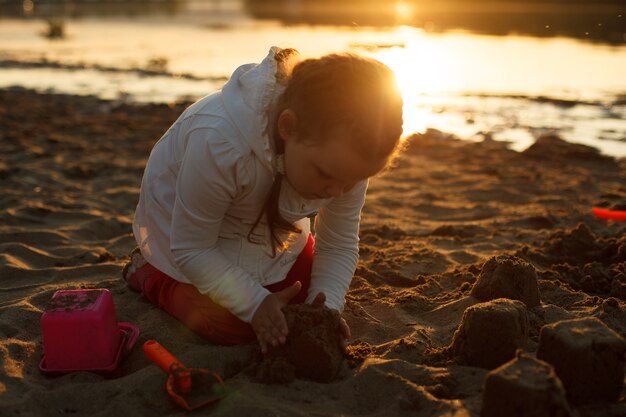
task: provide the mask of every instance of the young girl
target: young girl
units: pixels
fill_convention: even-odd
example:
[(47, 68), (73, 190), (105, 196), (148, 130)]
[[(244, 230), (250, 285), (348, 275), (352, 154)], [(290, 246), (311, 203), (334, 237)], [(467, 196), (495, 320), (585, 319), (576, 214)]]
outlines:
[[(262, 63), (239, 66), (223, 89), (192, 104), (153, 147), (144, 173), (133, 228), (138, 247), (122, 274), (130, 287), (210, 341), (226, 345), (247, 343), (257, 338), (263, 352), (286, 341), (288, 327), (281, 308), (289, 303), (309, 303), (343, 311), (345, 296), (357, 263), (359, 221), (369, 177), (383, 169), (397, 146), (402, 130), (402, 102), (391, 70), (376, 60), (349, 54), (338, 54), (300, 61), (296, 50), (272, 47)], [(340, 329), (343, 350), (351, 330), (342, 318)], [(310, 218), (315, 215), (315, 240), (310, 231)]]

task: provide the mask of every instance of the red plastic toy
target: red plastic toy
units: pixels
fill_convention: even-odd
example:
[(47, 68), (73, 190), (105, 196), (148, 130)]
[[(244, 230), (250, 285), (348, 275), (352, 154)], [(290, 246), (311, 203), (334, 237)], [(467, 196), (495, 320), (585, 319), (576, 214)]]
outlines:
[(596, 217), (600, 219), (614, 220), (618, 220), (625, 221), (626, 219), (626, 211), (611, 210), (594, 207), (593, 206), (592, 210)]
[(212, 371), (206, 369), (196, 368), (188, 368), (155, 340), (149, 340), (145, 342), (143, 347), (145, 356), (152, 361), (168, 374), (168, 378), (166, 384), (167, 391), (170, 396), (178, 405), (186, 410), (191, 411), (222, 399), (226, 395), (226, 391), (223, 381), (219, 375)]

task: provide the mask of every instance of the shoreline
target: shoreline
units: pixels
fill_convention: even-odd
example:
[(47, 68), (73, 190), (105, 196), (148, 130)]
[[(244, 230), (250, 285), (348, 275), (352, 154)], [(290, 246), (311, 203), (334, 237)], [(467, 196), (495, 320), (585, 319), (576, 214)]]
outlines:
[[(427, 129), (441, 129), (461, 140), (476, 142), (486, 139), (508, 144), (512, 150), (522, 151), (532, 144), (536, 138), (542, 135), (556, 135), (571, 143), (578, 143), (600, 149), (603, 154), (619, 158), (626, 157), (626, 139), (618, 125), (626, 116), (626, 93), (614, 92), (609, 99), (578, 99), (563, 95), (508, 93), (469, 92), (428, 94), (415, 99), (417, 108), (408, 111), (404, 129), (413, 129), (412, 133), (405, 134), (404, 138), (426, 133)], [(123, 105), (165, 105), (190, 104), (203, 96), (190, 92), (202, 90), (202, 86), (186, 85), (177, 98), (170, 98), (157, 91), (138, 90), (131, 92), (120, 89), (117, 93), (109, 90), (103, 95), (80, 90), (64, 92), (49, 88), (34, 88), (15, 85), (0, 87), (4, 92), (74, 97), (91, 97), (102, 101), (112, 108)], [(113, 70), (136, 77), (162, 77), (158, 74), (142, 75), (142, 69), (118, 69)], [(591, 121), (599, 117), (608, 124), (602, 129)], [(215, 85), (205, 91), (207, 95), (221, 87), (214, 78)], [(164, 75), (174, 81), (189, 82), (195, 81), (180, 79), (170, 75)], [(90, 71), (110, 71), (105, 68), (89, 68)], [(425, 117), (431, 119), (427, 125), (419, 120)], [(524, 111), (521, 119), (513, 114)], [(561, 118), (556, 118), (557, 112), (561, 112)], [(580, 136), (587, 131), (587, 137)], [(450, 130), (445, 130), (446, 122)]]
[[(0, 69), (46, 69), (59, 70), (71, 72), (89, 70), (105, 73), (126, 74), (131, 74), (143, 77), (162, 77), (194, 81), (225, 82), (229, 79), (229, 75), (217, 76), (202, 76), (191, 73), (182, 73), (172, 72), (158, 68), (168, 63), (161, 63), (157, 60), (153, 63), (148, 63), (146, 67), (120, 67), (86, 63), (82, 62), (68, 63), (44, 58), (32, 60), (23, 60), (12, 58), (0, 59)], [(513, 93), (492, 93), (481, 91), (474, 91), (468, 90), (450, 94), (436, 94), (442, 96), (509, 99), (520, 100), (551, 104), (557, 107), (568, 108), (578, 105), (607, 107), (626, 106), (626, 90), (613, 92), (607, 95), (607, 99), (603, 100), (574, 99), (565, 95), (561, 96), (557, 95)], [(47, 95), (47, 92), (30, 89), (19, 85), (0, 87), (0, 90), (15, 89), (21, 89)], [(72, 95), (72, 94), (58, 91), (51, 94)], [(155, 104), (160, 102), (155, 100)]]

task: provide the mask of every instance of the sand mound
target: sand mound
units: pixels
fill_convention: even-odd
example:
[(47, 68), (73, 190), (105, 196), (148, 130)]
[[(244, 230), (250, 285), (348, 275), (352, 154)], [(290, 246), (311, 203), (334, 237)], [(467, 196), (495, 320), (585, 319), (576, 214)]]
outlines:
[(605, 402), (616, 401), (620, 396), (624, 383), (626, 341), (595, 317), (562, 321), (542, 327), (537, 357), (548, 362), (555, 367), (556, 373), (563, 382), (569, 399), (577, 404), (596, 402)]
[(296, 376), (306, 378), (319, 382), (329, 382), (336, 378), (343, 359), (343, 355), (339, 346), (339, 314), (335, 311), (324, 308), (319, 308), (307, 305), (289, 305), (284, 308), (284, 313), (288, 324), (289, 332), (286, 343), (277, 347), (270, 346), (268, 351), (257, 371), (257, 379), (266, 383), (288, 383), (293, 381)]
[(544, 416), (557, 417), (568, 417), (572, 415), (570, 408), (565, 397), (565, 391), (561, 382), (550, 365), (525, 354), (518, 353), (517, 357), (511, 361), (492, 371), (487, 375), (481, 413), (481, 417), (498, 417), (505, 416), (528, 417)]
[(540, 296), (537, 284), (537, 276), (534, 267), (526, 262), (519, 258), (508, 256), (498, 256), (490, 259), (484, 264), (478, 279), (472, 288), (471, 295), (482, 301), (487, 301), (499, 298), (506, 298), (523, 301), (529, 307), (534, 307), (540, 305)]
[(529, 331), (528, 316), (524, 304), (518, 301), (506, 299), (497, 299), (485, 303), (481, 303), (470, 307), (465, 310), (461, 323), (454, 335), (450, 350), (459, 363), (491, 369), (497, 367), (513, 358), (517, 349), (526, 347)]
[(556, 279), (568, 284), (575, 290), (582, 290), (590, 294), (598, 295), (611, 296), (625, 300), (626, 292), (626, 264), (624, 260), (625, 236), (618, 234), (605, 237), (595, 235), (588, 225), (584, 223), (580, 223), (571, 229), (559, 230), (550, 235), (546, 240), (539, 243), (540, 247), (532, 248), (526, 246), (517, 252), (517, 255), (546, 269), (538, 275), (545, 279)]
[(596, 163), (605, 164), (605, 166), (615, 165), (615, 160), (602, 154), (596, 149), (585, 145), (568, 143), (555, 135), (548, 134), (540, 136), (533, 145), (523, 152), (525, 156), (542, 160), (551, 160), (559, 163), (566, 160), (585, 164)]

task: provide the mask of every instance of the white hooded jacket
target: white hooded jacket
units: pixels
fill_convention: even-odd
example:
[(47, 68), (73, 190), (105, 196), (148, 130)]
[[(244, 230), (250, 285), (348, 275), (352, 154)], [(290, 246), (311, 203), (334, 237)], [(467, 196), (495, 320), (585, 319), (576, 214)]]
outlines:
[(280, 81), (285, 78), (275, 56), (281, 49), (273, 47), (262, 63), (244, 65), (238, 68), (221, 90), (201, 99), (186, 110), (155, 145), (151, 153), (143, 176), (139, 200), (133, 224), (134, 235), (145, 259), (158, 269), (180, 282), (189, 283), (246, 322), (250, 322), (257, 308), (270, 292), (263, 287), (283, 280), (305, 245), (310, 231), (309, 215), (316, 212), (316, 240), (311, 283), (307, 299), (309, 304), (318, 292), (325, 292), (327, 307), (342, 311), (346, 292), (358, 261), (358, 227), (367, 185), (366, 179), (340, 197), (320, 200), (305, 200), (284, 180), (282, 184), (279, 205), (282, 216), (302, 229), (302, 234), (291, 236), (287, 242), (287, 249), (272, 257), (268, 226), (264, 216), (252, 234), (253, 240), (264, 244), (250, 243), (248, 234), (262, 208), (273, 181), (275, 160), (270, 139), (270, 120), (274, 104), (284, 88)]

